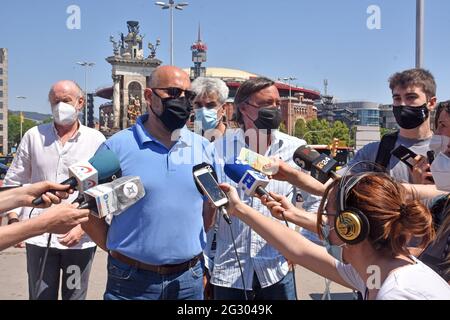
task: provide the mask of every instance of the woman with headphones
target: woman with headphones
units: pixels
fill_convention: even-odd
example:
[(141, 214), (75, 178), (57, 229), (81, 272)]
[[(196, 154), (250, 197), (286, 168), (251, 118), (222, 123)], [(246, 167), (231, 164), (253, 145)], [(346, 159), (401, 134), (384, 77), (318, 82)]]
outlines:
[(326, 190), (317, 215), (308, 215), (288, 204), (282, 196), (270, 194), (276, 201), (263, 200), (274, 216), (280, 218), (284, 215), (286, 219), (303, 227), (312, 229), (316, 223), (316, 230), (322, 237), (325, 244), (325, 248), (311, 242), (298, 233), (264, 216), (241, 202), (235, 189), (225, 183), (220, 186), (229, 196), (229, 214), (234, 215), (250, 226), (288, 259), (309, 269), (335, 282), (363, 293), (365, 299), (391, 300), (404, 299), (450, 299), (450, 286), (434, 271), (411, 255), (407, 248), (407, 244), (413, 235), (421, 239), (419, 246), (424, 248), (434, 235), (431, 216), (427, 208), (417, 200), (410, 200), (404, 187), (385, 174), (379, 173), (365, 173), (345, 176), (329, 185)]

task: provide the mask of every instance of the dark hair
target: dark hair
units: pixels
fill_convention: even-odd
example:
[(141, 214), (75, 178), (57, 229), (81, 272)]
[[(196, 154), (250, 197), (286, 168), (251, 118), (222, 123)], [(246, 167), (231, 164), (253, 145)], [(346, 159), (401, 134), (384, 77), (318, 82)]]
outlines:
[(244, 102), (253, 94), (259, 91), (269, 87), (275, 84), (275, 82), (265, 77), (254, 77), (256, 78), (251, 78), (242, 83), (238, 89), (235, 96), (234, 101), (236, 109), (235, 119), (239, 124), (243, 124), (242, 115), (240, 109), (240, 104)]
[(400, 86), (401, 88), (405, 88), (409, 86), (417, 86), (421, 88), (426, 95), (427, 99), (430, 99), (436, 96), (436, 84), (433, 75), (427, 70), (417, 68), (415, 69), (411, 69), (396, 73), (389, 78), (389, 85), (392, 92), (396, 86), (397, 87)]
[(436, 128), (437, 130), (439, 117), (443, 110), (445, 110), (450, 116), (450, 100), (448, 100), (439, 103), (436, 108), (435, 119), (435, 130)]
[[(360, 210), (367, 217), (370, 227), (369, 235), (367, 240), (372, 244), (375, 250), (383, 251), (394, 256), (401, 254), (408, 255), (410, 254), (407, 248), (407, 244), (412, 237), (418, 237), (420, 242), (417, 247), (424, 248), (434, 237), (434, 233), (432, 217), (428, 209), (415, 197), (408, 199), (406, 189), (386, 174), (378, 173), (368, 174), (359, 180), (356, 184), (349, 192), (345, 207), (352, 207)], [(326, 190), (322, 199), (319, 209), (319, 213), (317, 221), (319, 234), (320, 234), (319, 227), (322, 221), (322, 215), (325, 205), (325, 201), (337, 201), (337, 193), (335, 193), (336, 198), (332, 199), (329, 198), (330, 191), (338, 187), (340, 178), (329, 185)]]

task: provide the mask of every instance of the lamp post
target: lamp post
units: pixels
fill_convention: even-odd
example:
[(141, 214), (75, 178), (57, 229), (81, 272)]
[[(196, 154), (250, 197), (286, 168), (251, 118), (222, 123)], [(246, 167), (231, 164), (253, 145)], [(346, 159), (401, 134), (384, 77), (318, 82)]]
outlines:
[(162, 2), (155, 2), (155, 5), (160, 6), (162, 10), (163, 9), (169, 9), (170, 11), (170, 65), (173, 65), (173, 10), (174, 8), (181, 11), (185, 7), (189, 5), (187, 2), (175, 3), (175, 1), (173, 0), (169, 0), (168, 3)]
[[(292, 76), (288, 76), (290, 77), (278, 78), (279, 81), (283, 80), (288, 82), (289, 90), (289, 94), (288, 113), (288, 117), (289, 117), (288, 121), (289, 123), (292, 119), (292, 114), (293, 114), (291, 106), (291, 92), (292, 90), (291, 85), (291, 81), (297, 80), (298, 79)], [(289, 134), (293, 134), (293, 125), (290, 126), (291, 131), (290, 133), (288, 129), (288, 132)]]
[[(22, 139), (23, 135), (23, 115), (22, 110), (23, 106), (21, 104), (19, 107), (20, 111), (19, 114), (20, 130), (20, 140)], [(17, 99), (21, 99), (24, 100), (28, 97), (22, 96), (16, 96)]]
[(87, 126), (87, 86), (87, 73), (88, 67), (92, 67), (96, 64), (92, 62), (77, 62), (75, 63), (83, 67), (84, 67), (85, 73), (85, 95), (84, 99), (85, 103), (84, 114), (84, 125)]
[(422, 68), (423, 66), (424, 38), (424, 0), (416, 0), (416, 68)]

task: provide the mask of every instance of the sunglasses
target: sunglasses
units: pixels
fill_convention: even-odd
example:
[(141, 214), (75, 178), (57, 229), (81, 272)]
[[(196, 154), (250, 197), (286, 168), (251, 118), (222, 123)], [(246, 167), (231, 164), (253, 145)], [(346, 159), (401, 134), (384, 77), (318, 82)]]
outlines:
[(192, 101), (193, 101), (196, 95), (196, 93), (192, 91), (179, 88), (175, 87), (170, 87), (166, 88), (151, 88), (157, 97), (161, 98), (161, 96), (154, 90), (159, 90), (163, 91), (171, 98), (179, 98), (183, 93), (187, 100)]

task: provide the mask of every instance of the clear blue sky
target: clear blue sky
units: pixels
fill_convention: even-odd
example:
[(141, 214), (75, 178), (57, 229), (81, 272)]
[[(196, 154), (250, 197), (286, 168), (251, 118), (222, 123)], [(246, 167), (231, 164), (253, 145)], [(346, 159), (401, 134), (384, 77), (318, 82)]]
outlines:
[[(308, 0), (187, 0), (190, 4), (183, 12), (175, 11), (175, 64), (182, 67), (192, 66), (190, 46), (197, 36), (197, 25), (201, 22), (203, 39), (209, 47), (207, 66), (236, 68), (268, 76), (273, 78), (291, 76), (298, 77), (298, 83), (322, 90), (324, 77), (329, 80), (329, 92), (339, 98), (346, 100), (358, 99), (386, 103), (391, 102), (387, 79), (394, 72), (415, 66), (415, 0)], [(156, 6), (149, 0), (40, 0), (3, 0), (0, 15), (0, 47), (8, 47), (10, 56), (9, 73), (9, 104), (11, 109), (18, 110), (21, 104), (24, 110), (50, 113), (47, 96), (50, 85), (60, 79), (74, 79), (84, 86), (84, 70), (74, 63), (81, 60), (96, 62), (96, 66), (89, 74), (89, 90), (112, 84), (110, 66), (104, 58), (113, 54), (109, 36), (126, 31), (126, 20), (139, 20), (147, 44), (160, 36), (162, 43), (156, 56), (165, 63), (169, 63), (169, 12)], [(450, 99), (450, 77), (450, 0), (426, 0), (425, 67), (435, 75), (438, 85), (438, 99)], [(74, 4), (81, 8), (81, 30), (66, 29), (67, 7)], [(381, 30), (368, 30), (366, 23), (369, 15), (366, 11), (371, 4), (381, 8)], [(23, 103), (15, 99), (20, 94), (29, 98)], [(96, 99), (97, 105), (105, 100)]]

